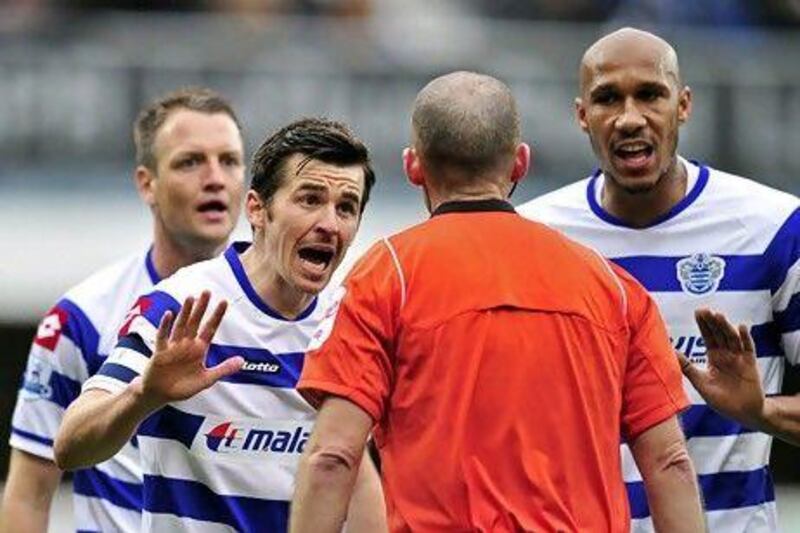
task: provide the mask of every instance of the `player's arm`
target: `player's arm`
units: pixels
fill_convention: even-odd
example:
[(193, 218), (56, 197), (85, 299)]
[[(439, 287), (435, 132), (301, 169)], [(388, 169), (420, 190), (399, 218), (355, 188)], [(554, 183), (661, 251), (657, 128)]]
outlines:
[(707, 403), (716, 410), (748, 427), (771, 434), (800, 447), (800, 396), (782, 396), (766, 397), (762, 386), (761, 377), (758, 370), (754, 344), (748, 329), (744, 324), (736, 328), (722, 314), (706, 309), (698, 309), (695, 314), (696, 321), (706, 344), (708, 364), (705, 370), (696, 366), (679, 353), (683, 372)]
[[(364, 457), (365, 444), (373, 422), (368, 413), (347, 399), (331, 396), (322, 403), (312, 435), (306, 447), (298, 469), (295, 493), (291, 508), (290, 533), (335, 533), (342, 530), (361, 465), (370, 460)], [(357, 531), (357, 524), (349, 524), (348, 532)], [(358, 519), (363, 510), (354, 513), (353, 518)], [(386, 530), (385, 519), (381, 529)], [(358, 529), (358, 531), (373, 531), (368, 529)]]
[(47, 530), (51, 503), (60, 481), (62, 473), (51, 460), (39, 457), (21, 450), (12, 449), (9, 468), (0, 509), (0, 533), (43, 533)]
[(141, 376), (134, 379), (120, 391), (116, 392), (94, 389), (85, 390), (67, 411), (55, 442), (55, 462), (65, 470), (93, 465), (112, 457), (132, 436), (138, 426), (147, 416), (170, 402), (186, 399), (207, 388), (220, 379), (238, 371), (244, 360), (240, 357), (231, 358), (214, 367), (206, 368), (205, 361), (207, 350), (226, 309), (226, 302), (221, 302), (201, 329), (201, 322), (209, 303), (210, 295), (206, 290), (195, 303), (193, 298), (187, 298), (173, 322), (172, 311), (167, 311), (161, 319), (156, 336), (154, 352), (150, 355)]
[(654, 526), (656, 531), (683, 533), (706, 531), (695, 470), (687, 451), (683, 435), (675, 415), (666, 420), (644, 431), (630, 443), (630, 448), (635, 461), (641, 473)]
[(385, 503), (380, 477), (376, 467), (369, 453), (365, 451), (363, 456), (348, 510), (345, 528), (345, 533), (379, 533), (388, 531)]

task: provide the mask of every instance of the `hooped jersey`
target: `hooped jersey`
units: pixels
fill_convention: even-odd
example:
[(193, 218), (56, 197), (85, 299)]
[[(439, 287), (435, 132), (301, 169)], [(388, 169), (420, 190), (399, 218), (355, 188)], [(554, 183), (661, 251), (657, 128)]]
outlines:
[(167, 405), (141, 423), (137, 433), (144, 472), (143, 509), (145, 530), (166, 531), (286, 531), (297, 464), (311, 431), (316, 412), (294, 390), (303, 365), (305, 349), (325, 310), (314, 301), (296, 320), (286, 320), (259, 297), (247, 277), (239, 257), (249, 243), (235, 243), (223, 256), (182, 269), (138, 300), (135, 311), (121, 330), (119, 343), (99, 371), (83, 388), (97, 388), (116, 393), (142, 372), (154, 350), (157, 325), (167, 309), (176, 314), (186, 297), (199, 295), (205, 288), (211, 292), (210, 310), (225, 299), (229, 306), (207, 354), (208, 367), (235, 356), (245, 358), (244, 368), (189, 399)]
[[(118, 329), (139, 295), (150, 290), (159, 280), (149, 253), (145, 256), (138, 254), (97, 272), (67, 292), (46, 315), (39, 324), (29, 355), (27, 367), (12, 420), (10, 443), (11, 447), (53, 461), (53, 443), (66, 409), (80, 394), (82, 384), (99, 369), (116, 342)], [(141, 529), (141, 471), (135, 440), (127, 445), (114, 457), (91, 468), (76, 471), (73, 478), (75, 523), (77, 530), (135, 532)]]
[[(756, 347), (758, 366), (766, 395), (780, 393), (786, 361), (796, 365), (800, 360), (800, 201), (795, 197), (740, 177), (680, 159), (690, 174), (686, 197), (648, 228), (630, 228), (601, 207), (600, 197), (604, 177), (600, 173), (524, 204), (519, 213), (558, 229), (579, 242), (593, 247), (637, 278), (656, 300), (667, 324), (674, 348), (702, 367), (706, 362), (706, 348), (694, 320), (693, 310), (705, 306), (724, 313), (733, 324), (748, 323)], [(765, 532), (778, 530), (773, 484), (767, 467), (772, 437), (743, 426), (711, 410), (687, 380), (683, 382), (693, 404), (681, 417), (689, 451), (697, 470), (711, 532)], [(652, 530), (643, 482), (627, 447), (623, 445), (622, 456), (635, 530)]]

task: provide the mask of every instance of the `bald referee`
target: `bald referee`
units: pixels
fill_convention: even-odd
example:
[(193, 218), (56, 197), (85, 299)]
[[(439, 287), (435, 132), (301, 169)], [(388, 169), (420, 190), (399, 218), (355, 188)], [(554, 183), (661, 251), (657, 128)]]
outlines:
[(656, 528), (674, 533), (704, 530), (697, 484), (676, 415), (689, 404), (681, 386), (681, 375), (659, 313), (644, 289), (630, 276), (591, 251), (540, 224), (522, 219), (505, 199), (529, 166), (530, 148), (521, 142), (519, 118), (510, 89), (492, 77), (459, 71), (432, 81), (417, 96), (412, 115), (412, 144), (403, 157), (410, 182), (422, 188), (432, 219), (377, 243), (354, 268), (344, 285), (338, 307), (316, 334), (298, 388), (321, 411), (299, 471), (290, 524), (294, 533), (340, 531), (366, 438), (372, 428), (383, 462), (383, 480), (391, 531), (628, 531), (630, 517), (618, 453), (620, 439), (628, 441), (641, 470)]

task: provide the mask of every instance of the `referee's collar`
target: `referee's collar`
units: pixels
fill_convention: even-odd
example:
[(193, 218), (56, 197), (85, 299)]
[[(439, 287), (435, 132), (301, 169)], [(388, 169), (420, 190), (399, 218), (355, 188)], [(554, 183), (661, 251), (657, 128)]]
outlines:
[(432, 217), (443, 214), (450, 213), (483, 212), (505, 212), (516, 213), (515, 209), (509, 202), (499, 199), (483, 199), (481, 200), (467, 200), (451, 201), (443, 203), (436, 208), (431, 215)]

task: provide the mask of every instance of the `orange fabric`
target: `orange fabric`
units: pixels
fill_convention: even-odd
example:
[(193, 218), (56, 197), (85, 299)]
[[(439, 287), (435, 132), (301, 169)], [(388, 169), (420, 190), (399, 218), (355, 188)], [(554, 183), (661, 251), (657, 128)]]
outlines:
[(678, 366), (655, 304), (636, 281), (592, 252), (544, 226), (504, 211), (441, 214), (386, 241), (377, 243), (352, 270), (330, 335), (320, 349), (309, 352), (298, 388), (314, 404), (329, 393), (348, 398), (369, 413), (376, 422), (375, 438), (379, 452), (392, 532), (628, 531), (629, 511), (620, 469), (620, 438), (632, 438), (687, 406)]

